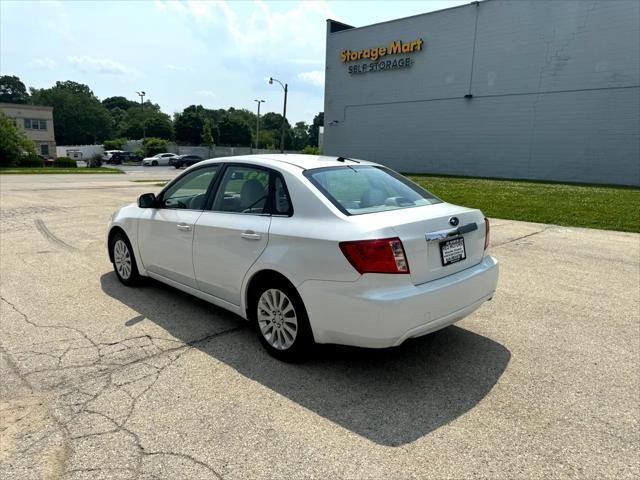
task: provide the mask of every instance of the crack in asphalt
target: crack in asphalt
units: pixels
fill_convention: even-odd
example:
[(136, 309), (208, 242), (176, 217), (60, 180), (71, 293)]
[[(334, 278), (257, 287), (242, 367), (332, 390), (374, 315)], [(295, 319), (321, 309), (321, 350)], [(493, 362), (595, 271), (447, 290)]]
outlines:
[[(28, 324), (34, 327), (65, 330), (73, 334), (73, 338), (61, 339), (54, 343), (68, 343), (56, 352), (36, 351), (41, 344), (13, 354), (40, 356), (58, 360), (55, 367), (22, 372), (10, 353), (0, 346), (0, 351), (5, 357), (9, 366), (33, 393), (37, 390), (30, 379), (39, 374), (69, 371), (78, 373), (70, 384), (69, 378), (62, 376), (60, 380), (43, 386), (40, 390), (54, 392), (56, 396), (53, 402), (52, 417), (58, 427), (26, 444), (15, 453), (19, 457), (37, 454), (35, 450), (57, 434), (62, 434), (64, 457), (61, 461), (61, 467), (68, 474), (75, 472), (108, 471), (131, 472), (134, 479), (143, 475), (143, 457), (165, 455), (184, 459), (204, 469), (215, 478), (222, 479), (221, 475), (210, 465), (190, 455), (181, 452), (145, 450), (139, 435), (131, 428), (130, 421), (140, 401), (154, 388), (163, 372), (193, 348), (212, 339), (242, 330), (244, 326), (231, 327), (187, 342), (143, 335), (112, 342), (95, 342), (82, 330), (64, 325), (44, 325), (33, 321), (13, 303), (0, 295), (2, 300)], [(83, 442), (109, 435), (124, 434), (132, 439), (135, 450), (135, 468), (104, 467), (84, 468), (73, 465), (74, 455)], [(98, 427), (92, 422), (82, 425), (83, 415), (94, 415), (105, 420), (107, 429)], [(75, 364), (63, 366), (66, 357), (78, 351), (93, 352), (83, 357)], [(175, 346), (159, 346), (160, 342), (174, 342)], [(84, 375), (82, 369), (97, 368)], [(122, 404), (114, 404), (114, 399), (119, 399)], [(137, 372), (135, 367), (141, 367), (143, 372)]]
[(499, 247), (513, 243), (523, 239), (531, 237), (545, 232), (551, 228), (553, 228), (550, 226), (546, 226), (541, 230), (528, 234), (506, 241), (503, 242), (490, 245), (491, 248)]

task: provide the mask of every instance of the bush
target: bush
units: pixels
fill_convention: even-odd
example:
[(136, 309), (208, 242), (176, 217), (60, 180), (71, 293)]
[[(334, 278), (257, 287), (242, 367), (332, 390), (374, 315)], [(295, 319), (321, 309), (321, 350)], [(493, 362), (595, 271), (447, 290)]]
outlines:
[(159, 153), (163, 153), (167, 151), (168, 141), (164, 139), (156, 137), (150, 137), (143, 140), (144, 157), (148, 157), (153, 156)]
[(38, 168), (44, 166), (44, 162), (43, 158), (36, 154), (26, 154), (19, 158), (17, 166), (25, 168)]
[(24, 132), (16, 126), (14, 120), (8, 118), (4, 113), (0, 112), (0, 166), (6, 167), (10, 167), (20, 163), (24, 155), (36, 155), (34, 143), (26, 137)]
[(121, 150), (123, 146), (127, 143), (127, 139), (123, 138), (114, 138), (116, 139), (109, 140), (105, 140), (103, 143), (104, 150)]
[(76, 160), (70, 158), (65, 156), (61, 157), (59, 157), (55, 159), (54, 158), (53, 167), (56, 168), (77, 168), (77, 164)]
[(318, 155), (322, 153), (320, 148), (316, 146), (306, 145), (302, 151), (303, 154)]
[(96, 154), (86, 160), (87, 166), (89, 168), (97, 168), (102, 166), (102, 155), (100, 154)]

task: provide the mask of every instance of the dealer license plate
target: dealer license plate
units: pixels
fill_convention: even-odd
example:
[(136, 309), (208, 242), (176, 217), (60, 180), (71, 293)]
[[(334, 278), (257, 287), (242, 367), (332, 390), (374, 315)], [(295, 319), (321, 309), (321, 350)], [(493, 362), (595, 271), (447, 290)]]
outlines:
[(443, 267), (466, 259), (466, 253), (465, 249), (464, 238), (461, 237), (441, 242), (440, 245), (441, 256)]

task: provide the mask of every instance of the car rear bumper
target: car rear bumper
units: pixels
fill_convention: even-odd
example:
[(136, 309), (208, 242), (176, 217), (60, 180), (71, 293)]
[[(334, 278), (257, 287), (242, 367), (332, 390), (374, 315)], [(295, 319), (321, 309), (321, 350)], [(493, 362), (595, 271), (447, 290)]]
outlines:
[(407, 339), (427, 334), (457, 322), (474, 311), (493, 296), (496, 288), (498, 275), (498, 261), (487, 255), (478, 265), (440, 279), (419, 285), (411, 285), (409, 275), (386, 275), (366, 274), (354, 282), (342, 282), (311, 280), (302, 283), (298, 289), (307, 309), (315, 340), (319, 343), (334, 343), (373, 348), (383, 348), (399, 345)]

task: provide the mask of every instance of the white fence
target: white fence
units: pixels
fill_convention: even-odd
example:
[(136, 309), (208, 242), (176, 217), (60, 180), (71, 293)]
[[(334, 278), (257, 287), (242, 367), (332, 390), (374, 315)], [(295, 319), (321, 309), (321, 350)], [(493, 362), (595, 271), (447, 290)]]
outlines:
[[(245, 147), (203, 146), (182, 146), (171, 143), (167, 146), (167, 151), (179, 154), (199, 155), (203, 158), (211, 158), (232, 156), (256, 154), (268, 154), (279, 153), (279, 150), (256, 149), (249, 147)], [(77, 145), (73, 146), (56, 146), (56, 152), (58, 157), (63, 156), (70, 156), (68, 151), (79, 151), (82, 155), (82, 159), (86, 159), (91, 157), (96, 154), (104, 154), (104, 149), (102, 145)], [(135, 152), (142, 149), (142, 142), (138, 140), (130, 140), (121, 148), (125, 151)], [(300, 153), (295, 151), (286, 151), (286, 153)]]
[[(256, 149), (249, 147), (235, 147), (213, 146), (209, 147), (203, 146), (184, 146), (170, 145), (169, 150), (175, 153), (182, 154), (198, 155), (204, 158), (212, 158), (243, 155), (260, 154), (270, 154), (279, 153), (279, 150)], [(288, 151), (285, 153), (300, 153), (295, 151)]]
[(102, 145), (75, 145), (73, 146), (56, 146), (56, 153), (57, 157), (66, 156), (71, 156), (69, 152), (72, 151), (79, 151), (82, 155), (82, 159), (86, 159), (91, 157), (97, 154), (102, 154), (104, 150)]

